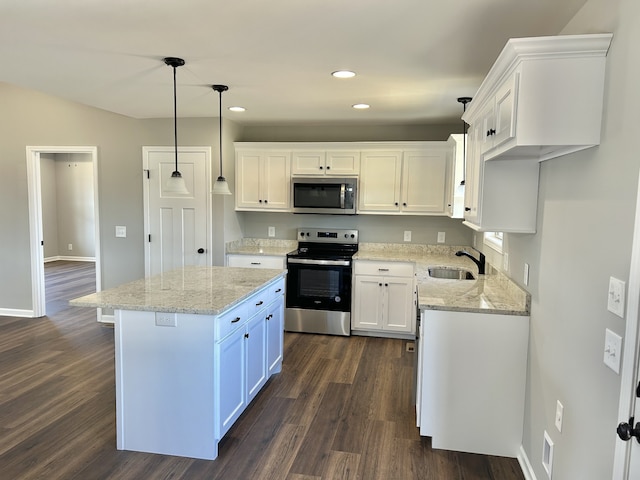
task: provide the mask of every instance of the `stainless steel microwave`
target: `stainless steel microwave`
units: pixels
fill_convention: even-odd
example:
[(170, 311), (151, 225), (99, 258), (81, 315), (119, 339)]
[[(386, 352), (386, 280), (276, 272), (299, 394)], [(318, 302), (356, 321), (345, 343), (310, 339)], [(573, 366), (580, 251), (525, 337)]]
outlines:
[(330, 214), (348, 214), (352, 215), (356, 213), (357, 189), (357, 178), (307, 177), (292, 177), (292, 191), (293, 213)]

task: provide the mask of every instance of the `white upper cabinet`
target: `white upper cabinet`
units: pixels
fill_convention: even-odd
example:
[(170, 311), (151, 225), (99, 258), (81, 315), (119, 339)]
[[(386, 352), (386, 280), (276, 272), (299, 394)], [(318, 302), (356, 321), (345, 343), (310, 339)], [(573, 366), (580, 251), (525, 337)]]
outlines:
[(452, 146), (446, 142), (418, 142), (418, 144), (399, 146), (399, 150), (377, 150), (363, 151), (361, 160), (358, 213), (389, 213), (435, 215), (446, 215), (445, 197), (449, 172), (448, 163)]
[(292, 153), (292, 175), (297, 176), (357, 176), (359, 172), (360, 162), (360, 150), (345, 150), (315, 149), (313, 150), (294, 150)]
[(290, 210), (290, 163), (291, 155), (289, 151), (259, 150), (236, 150), (236, 210), (286, 211)]
[(539, 162), (582, 150), (599, 144), (604, 93), (606, 55), (612, 38), (611, 34), (585, 35), (510, 39), (473, 99), (462, 118), (469, 124), (465, 180), (465, 224), (476, 230), (527, 233), (535, 233), (536, 226)]
[(481, 85), (463, 117), (471, 125), (481, 122), (483, 134), (480, 150), (484, 160), (505, 156), (546, 160), (597, 145), (600, 141), (601, 124), (604, 90), (606, 55), (612, 38), (612, 34), (592, 34), (510, 39)]

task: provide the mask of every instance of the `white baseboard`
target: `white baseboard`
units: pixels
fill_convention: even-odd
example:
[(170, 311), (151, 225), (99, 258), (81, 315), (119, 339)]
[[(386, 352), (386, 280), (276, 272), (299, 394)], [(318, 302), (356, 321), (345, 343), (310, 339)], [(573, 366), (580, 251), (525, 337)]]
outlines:
[(54, 261), (62, 261), (60, 260), (69, 261), (95, 262), (96, 261), (95, 257), (68, 256), (59, 256), (61, 255), (57, 256), (48, 257), (44, 259), (44, 263), (46, 263)]
[(115, 316), (112, 314), (109, 315), (104, 314), (100, 315), (100, 319), (97, 321), (100, 323), (112, 325), (116, 324), (115, 323)]
[(521, 467), (525, 480), (537, 480), (532, 466), (524, 449), (521, 444), (519, 453), (517, 459)]
[(22, 317), (23, 318), (34, 318), (34, 311), (32, 310), (13, 309), (5, 308), (0, 308), (0, 316)]

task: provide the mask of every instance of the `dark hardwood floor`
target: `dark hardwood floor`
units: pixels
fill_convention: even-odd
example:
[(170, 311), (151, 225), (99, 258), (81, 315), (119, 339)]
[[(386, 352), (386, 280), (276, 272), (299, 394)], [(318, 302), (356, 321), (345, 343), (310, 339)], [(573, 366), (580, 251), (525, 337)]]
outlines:
[(340, 337), (286, 333), (285, 340), (285, 360), (282, 373), (275, 375), (221, 442), (218, 460), (208, 461), (116, 450), (113, 329), (97, 324), (94, 310), (67, 306), (68, 299), (93, 291), (94, 265), (75, 262), (53, 262), (47, 265), (47, 317), (36, 319), (0, 317), (0, 479), (226, 479), (331, 480), (356, 479), (405, 480), (414, 479), (451, 480), (523, 480), (520, 467), (514, 459), (432, 450), (429, 438), (421, 438), (415, 425), (412, 395), (414, 354), (406, 351), (406, 341), (360, 337)]

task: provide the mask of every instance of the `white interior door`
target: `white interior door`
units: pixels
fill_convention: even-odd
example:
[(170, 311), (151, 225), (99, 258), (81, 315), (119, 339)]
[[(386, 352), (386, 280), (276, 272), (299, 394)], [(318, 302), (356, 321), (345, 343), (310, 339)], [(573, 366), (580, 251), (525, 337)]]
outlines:
[(167, 192), (166, 184), (175, 168), (175, 155), (173, 147), (143, 147), (143, 154), (145, 206), (145, 265), (146, 277), (190, 265), (210, 265), (211, 240), (210, 203), (210, 147), (178, 147), (178, 169), (184, 178), (189, 194), (184, 195)]

